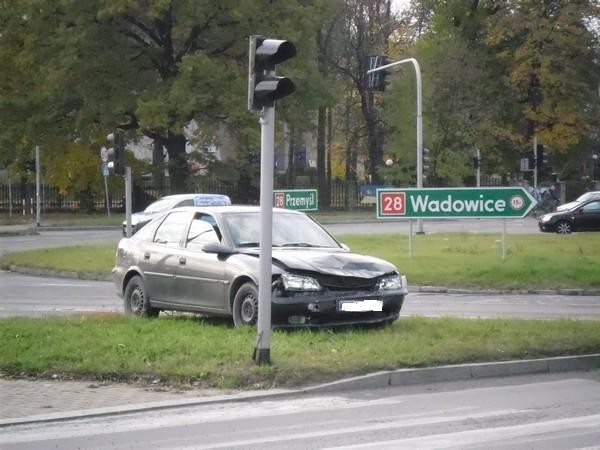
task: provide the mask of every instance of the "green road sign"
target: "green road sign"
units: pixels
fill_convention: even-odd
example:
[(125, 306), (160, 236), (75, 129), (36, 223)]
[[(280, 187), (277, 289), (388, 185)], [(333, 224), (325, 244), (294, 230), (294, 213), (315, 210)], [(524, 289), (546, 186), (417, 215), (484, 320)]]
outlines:
[(303, 211), (314, 211), (318, 210), (317, 189), (308, 189), (306, 190), (282, 190), (274, 191), (274, 206), (278, 208), (282, 208)]
[(522, 187), (491, 187), (489, 188), (462, 188), (394, 189), (386, 188), (377, 190), (377, 219), (395, 218), (521, 218), (527, 215), (538, 202)]

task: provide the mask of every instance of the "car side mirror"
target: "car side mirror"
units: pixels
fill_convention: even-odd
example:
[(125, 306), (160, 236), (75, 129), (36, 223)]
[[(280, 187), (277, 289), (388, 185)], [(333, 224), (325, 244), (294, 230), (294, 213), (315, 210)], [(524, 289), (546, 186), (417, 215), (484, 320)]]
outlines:
[(211, 242), (206, 244), (202, 247), (202, 251), (207, 252), (205, 253), (225, 254), (229, 255), (235, 253), (235, 252), (232, 248), (225, 245), (221, 243), (213, 242)]

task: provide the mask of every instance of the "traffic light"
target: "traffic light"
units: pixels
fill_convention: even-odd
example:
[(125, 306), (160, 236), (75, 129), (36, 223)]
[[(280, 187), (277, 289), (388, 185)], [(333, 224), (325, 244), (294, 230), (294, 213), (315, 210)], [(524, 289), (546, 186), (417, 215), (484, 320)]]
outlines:
[[(384, 92), (388, 83), (386, 79), (387, 75), (389, 75), (389, 71), (384, 69), (370, 74), (368, 74), (368, 83), (367, 88), (371, 91), (377, 91)], [(375, 69), (386, 65), (391, 62), (387, 57), (379, 55), (369, 56), (369, 70)]]
[(473, 166), (476, 170), (477, 169), (481, 168), (481, 164), (482, 160), (481, 156), (474, 156), (473, 159)]
[(528, 162), (529, 166), (529, 170), (534, 170), (537, 166), (537, 157), (536, 152), (531, 151), (527, 153)]
[(423, 148), (422, 155), (422, 164), (423, 172), (427, 172), (429, 169), (431, 160), (429, 154), (430, 154), (430, 150), (426, 148)]
[(108, 140), (113, 142), (113, 147), (108, 150), (108, 167), (114, 170), (114, 173), (120, 175), (125, 175), (126, 170), (125, 167), (126, 166), (125, 159), (125, 139), (123, 133), (119, 131), (115, 131), (107, 136)]
[(252, 111), (258, 111), (265, 107), (270, 107), (274, 105), (275, 100), (288, 96), (295, 91), (295, 85), (291, 80), (285, 77), (279, 77), (275, 75), (275, 66), (295, 56), (297, 50), (291, 41), (270, 39), (257, 35), (250, 36), (249, 55), (248, 100), (248, 109)]
[(538, 144), (536, 148), (536, 159), (537, 167), (541, 168), (542, 166), (547, 164), (548, 162), (548, 154), (543, 144)]

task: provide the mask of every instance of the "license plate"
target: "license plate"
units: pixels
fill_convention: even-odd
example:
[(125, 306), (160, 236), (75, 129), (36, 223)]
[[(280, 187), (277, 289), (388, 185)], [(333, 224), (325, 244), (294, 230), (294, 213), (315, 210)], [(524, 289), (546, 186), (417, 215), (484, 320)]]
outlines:
[(342, 300), (344, 301), (339, 301), (338, 308), (340, 311), (351, 312), (361, 312), (382, 311), (383, 304), (383, 300)]

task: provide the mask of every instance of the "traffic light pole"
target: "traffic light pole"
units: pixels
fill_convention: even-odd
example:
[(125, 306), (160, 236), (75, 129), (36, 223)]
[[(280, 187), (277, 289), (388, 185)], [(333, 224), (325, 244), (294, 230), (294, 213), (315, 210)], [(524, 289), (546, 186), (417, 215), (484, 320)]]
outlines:
[(125, 199), (126, 221), (126, 237), (128, 238), (132, 236), (131, 216), (132, 212), (132, 174), (131, 167), (127, 166), (125, 169)]
[(537, 135), (534, 134), (533, 141), (533, 149), (534, 161), (535, 161), (533, 170), (534, 174), (534, 188), (537, 189), (538, 183), (538, 168), (539, 162), (537, 159), (538, 155), (537, 150)]
[(41, 216), (41, 186), (40, 163), (40, 152), (39, 145), (36, 145), (35, 149), (36, 173), (36, 226), (40, 228)]
[(477, 187), (481, 187), (481, 154), (479, 149), (476, 149), (477, 166), (476, 169), (476, 177)]
[[(423, 135), (422, 112), (422, 81), (420, 67), (417, 60), (413, 58), (411, 58), (398, 61), (369, 70), (367, 74), (389, 69), (396, 66), (407, 63), (411, 63), (414, 67), (415, 71), (417, 87), (417, 116), (416, 120), (417, 124), (416, 136), (417, 142), (417, 188), (421, 189), (423, 186)], [(417, 219), (417, 234), (423, 234), (423, 219)]]
[(273, 183), (274, 151), (275, 106), (265, 106), (262, 110), (260, 118), (261, 130), (260, 213), (261, 214), (259, 268), (257, 336), (256, 346), (254, 350), (254, 360), (258, 365), (270, 364), (271, 316), (272, 254)]

